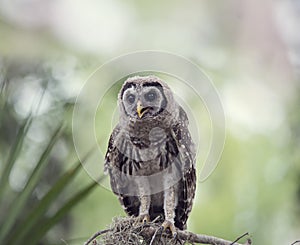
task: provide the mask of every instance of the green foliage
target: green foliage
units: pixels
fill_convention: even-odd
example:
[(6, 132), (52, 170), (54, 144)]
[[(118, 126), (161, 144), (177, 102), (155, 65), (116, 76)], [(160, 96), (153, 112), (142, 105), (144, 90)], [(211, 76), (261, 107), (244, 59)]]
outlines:
[[(1, 85), (0, 97), (1, 105), (1, 134), (0, 175), (0, 244), (25, 244), (39, 244), (46, 244), (45, 236), (49, 230), (64, 219), (70, 211), (90, 193), (98, 184), (94, 181), (84, 185), (73, 193), (67, 195), (67, 199), (62, 197), (68, 190), (67, 188), (74, 180), (82, 168), (80, 160), (76, 160), (70, 167), (57, 177), (50, 176), (57, 181), (48, 187), (48, 190), (39, 198), (35, 197), (37, 189), (42, 188), (45, 183), (51, 161), (55, 152), (57, 144), (67, 135), (67, 123), (62, 116), (61, 122), (57, 123), (57, 118), (44, 115), (47, 120), (54, 120), (49, 124), (58, 124), (55, 129), (49, 128), (49, 135), (47, 140), (43, 146), (36, 145), (36, 149), (41, 149), (40, 153), (34, 152), (40, 157), (32, 156), (32, 168), (29, 172), (28, 177), (23, 184), (21, 190), (14, 189), (11, 185), (12, 172), (17, 168), (20, 162), (24, 161), (24, 154), (28, 149), (28, 134), (35, 121), (41, 120), (31, 112), (18, 126), (18, 131), (14, 139), (14, 143), (10, 145), (5, 141), (5, 128), (9, 127), (6, 122), (19, 121), (15, 116), (13, 111), (7, 102), (8, 92), (5, 88), (7, 85), (4, 81)], [(86, 157), (90, 156), (92, 152), (88, 152)], [(64, 108), (66, 108), (66, 103), (62, 102)], [(42, 101), (42, 98), (37, 107), (38, 109)], [(50, 211), (55, 207), (55, 212)], [(5, 150), (9, 147), (9, 151)], [(6, 161), (2, 160), (6, 157)]]

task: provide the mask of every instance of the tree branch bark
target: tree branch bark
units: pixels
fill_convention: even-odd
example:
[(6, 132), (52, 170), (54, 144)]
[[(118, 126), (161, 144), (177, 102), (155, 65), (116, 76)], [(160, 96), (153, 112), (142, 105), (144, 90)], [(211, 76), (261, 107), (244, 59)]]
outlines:
[[(140, 224), (137, 225), (135, 218), (128, 217), (124, 218), (115, 219), (113, 224), (111, 228), (109, 229), (99, 231), (89, 238), (83, 245), (88, 245), (92, 242), (93, 245), (99, 244), (95, 239), (101, 236), (108, 236), (103, 240), (107, 241), (108, 240), (110, 244), (116, 244), (114, 241), (122, 242), (124, 244), (135, 244), (134, 242), (130, 243), (127, 243), (129, 237), (139, 237), (146, 241), (146, 244), (158, 244), (153, 242), (157, 239), (162, 239), (162, 236), (159, 237), (157, 234), (161, 227), (159, 224), (152, 222), (146, 225)], [(196, 234), (186, 230), (178, 230), (177, 233), (178, 234), (176, 239), (172, 238), (169, 233), (163, 231), (163, 239), (167, 239), (170, 244), (182, 244), (185, 242), (193, 244), (196, 243), (216, 245), (251, 245), (251, 239), (248, 238), (246, 242), (243, 244), (238, 243), (239, 240), (244, 237), (250, 235), (247, 233), (237, 238), (235, 241), (230, 241), (220, 238), (212, 236), (200, 234)], [(115, 241), (109, 240), (113, 238)]]

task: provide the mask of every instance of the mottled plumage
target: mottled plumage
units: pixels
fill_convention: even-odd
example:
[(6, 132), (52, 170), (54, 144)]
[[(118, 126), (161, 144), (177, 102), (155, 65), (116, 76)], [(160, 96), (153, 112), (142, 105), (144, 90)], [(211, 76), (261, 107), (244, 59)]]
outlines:
[(195, 149), (188, 128), (188, 118), (183, 109), (177, 104), (169, 87), (165, 83), (155, 76), (148, 76), (142, 77), (136, 76), (126, 80), (119, 94), (118, 100), (120, 112), (120, 121), (113, 131), (109, 141), (108, 148), (105, 159), (105, 171), (109, 173), (112, 190), (117, 195), (124, 209), (128, 215), (140, 216), (142, 222), (152, 220), (160, 215), (164, 221), (163, 226), (170, 229), (175, 234), (175, 227), (185, 230), (187, 220), (192, 207), (196, 184), (195, 161)]

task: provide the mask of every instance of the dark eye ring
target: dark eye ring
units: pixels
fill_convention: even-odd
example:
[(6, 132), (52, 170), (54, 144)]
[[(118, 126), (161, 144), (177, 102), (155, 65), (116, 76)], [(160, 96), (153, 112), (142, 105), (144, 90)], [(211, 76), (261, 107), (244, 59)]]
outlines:
[(157, 95), (155, 92), (151, 91), (147, 93), (146, 92), (145, 96), (144, 96), (147, 101), (154, 101), (156, 99)]
[(135, 95), (131, 94), (129, 94), (126, 98), (129, 103), (132, 104), (134, 103), (135, 99)]

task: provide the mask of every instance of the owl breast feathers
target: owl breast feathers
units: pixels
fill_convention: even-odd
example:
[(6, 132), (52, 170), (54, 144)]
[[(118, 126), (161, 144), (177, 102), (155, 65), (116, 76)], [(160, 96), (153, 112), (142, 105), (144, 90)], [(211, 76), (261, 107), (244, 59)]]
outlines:
[(105, 171), (109, 173), (112, 191), (119, 197), (120, 202), (127, 214), (137, 216), (143, 222), (147, 222), (159, 216), (163, 222), (162, 227), (170, 229), (172, 233), (176, 234), (176, 229), (186, 229), (186, 223), (192, 208), (196, 185), (195, 158), (195, 148), (188, 129), (188, 119), (184, 110), (177, 104), (169, 87), (156, 76), (135, 76), (126, 80), (119, 94), (118, 100), (120, 115), (119, 122), (111, 134), (105, 159)]

